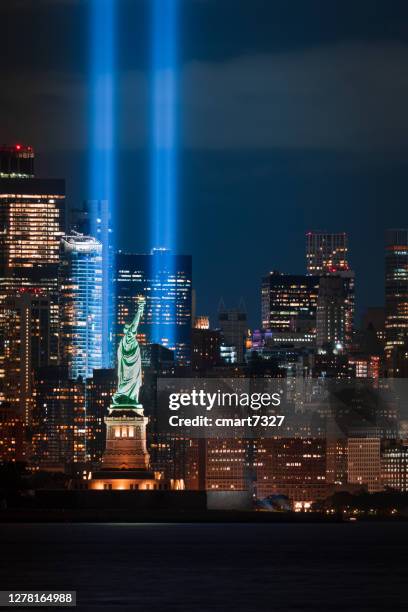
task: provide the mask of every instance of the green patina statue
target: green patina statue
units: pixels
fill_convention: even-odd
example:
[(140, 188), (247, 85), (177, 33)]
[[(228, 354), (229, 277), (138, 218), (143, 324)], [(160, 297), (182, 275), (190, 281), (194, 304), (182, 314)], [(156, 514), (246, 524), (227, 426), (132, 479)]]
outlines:
[(116, 393), (113, 395), (111, 408), (143, 408), (139, 402), (139, 394), (142, 381), (142, 375), (140, 347), (136, 337), (139, 323), (144, 311), (145, 301), (141, 298), (138, 302), (138, 308), (132, 323), (124, 325), (124, 334), (119, 345), (117, 354), (118, 364), (118, 385)]

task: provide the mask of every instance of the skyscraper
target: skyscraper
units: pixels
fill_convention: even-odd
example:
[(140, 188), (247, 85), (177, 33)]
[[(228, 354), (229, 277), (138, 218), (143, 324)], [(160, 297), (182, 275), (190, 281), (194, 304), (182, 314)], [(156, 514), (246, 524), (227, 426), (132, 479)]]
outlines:
[(52, 343), (50, 320), (50, 297), (40, 290), (26, 288), (18, 290), (15, 295), (7, 297), (4, 304), (3, 330), (5, 339), (4, 346), (5, 367), (4, 388), (5, 400), (14, 407), (15, 412), (26, 426), (30, 426), (32, 421), (33, 381), (33, 369), (47, 366), (51, 364)]
[(241, 302), (238, 308), (232, 309), (227, 309), (222, 301), (221, 301), (218, 312), (218, 320), (222, 335), (222, 343), (227, 347), (233, 347), (236, 358), (236, 362), (240, 364), (244, 362), (245, 343), (246, 341), (248, 328), (247, 327), (247, 316), (244, 304)]
[(32, 148), (18, 145), (14, 147), (1, 147), (0, 153), (0, 379), (5, 377), (5, 343), (7, 339), (5, 335), (5, 303), (8, 296), (14, 297), (20, 289), (37, 289), (49, 297), (50, 349), (50, 363), (57, 363), (58, 357), (58, 270), (60, 238), (63, 234), (65, 199), (65, 184), (63, 180), (33, 178), (34, 172), (34, 154)]
[(94, 238), (77, 233), (62, 238), (61, 242), (61, 258), (59, 274), (60, 294), (60, 315), (61, 325), (60, 330), (61, 352), (62, 362), (68, 365), (70, 378), (75, 379), (80, 376), (84, 379), (91, 376), (94, 369), (102, 368), (102, 244)]
[(385, 264), (385, 304), (386, 308), (385, 329), (386, 342), (385, 349), (388, 373), (393, 376), (405, 376), (408, 362), (408, 229), (397, 229), (386, 231)]
[(315, 276), (297, 275), (287, 275), (275, 271), (266, 276), (262, 280), (261, 294), (262, 306), (262, 328), (283, 332), (290, 331), (294, 332), (315, 333), (316, 327), (316, 312), (319, 283), (319, 278)]
[(346, 323), (347, 303), (348, 285), (347, 281), (339, 276), (325, 276), (320, 279), (317, 306), (317, 347), (321, 348), (325, 347), (337, 350), (343, 350), (347, 342)]
[[(347, 291), (344, 297), (345, 304), (344, 313), (344, 347), (349, 348), (351, 344), (354, 321), (355, 299), (355, 274), (350, 268), (348, 257), (348, 237), (346, 233), (309, 232), (306, 235), (306, 259), (307, 273), (312, 275), (323, 276), (335, 276), (343, 278), (344, 282), (347, 286)], [(328, 284), (323, 292), (327, 295)]]
[(306, 247), (307, 269), (308, 274), (320, 276), (329, 273), (334, 273), (343, 272), (349, 270), (348, 255), (348, 241), (346, 233), (308, 232), (306, 235)]
[(113, 268), (114, 264), (113, 233), (110, 205), (107, 199), (102, 200), (92, 200), (88, 202), (88, 207), (90, 218), (90, 226), (89, 231), (102, 245), (102, 314), (102, 363), (104, 368), (108, 368), (112, 366), (114, 362), (114, 352), (113, 331), (115, 304), (115, 295), (113, 289)]
[(114, 254), (112, 218), (109, 202), (105, 200), (90, 200), (83, 202), (81, 206), (70, 210), (69, 227), (79, 233), (95, 237), (101, 243), (103, 256), (102, 261), (102, 362), (104, 368), (111, 368), (114, 363), (114, 354), (113, 329), (115, 306), (115, 295), (113, 289), (113, 276)]
[(63, 233), (65, 190), (64, 181), (60, 180), (31, 178), (23, 179), (1, 178), (0, 183), (0, 289), (2, 293), (22, 287), (34, 287), (53, 292), (57, 289), (57, 272), (59, 257), (59, 242)]
[(114, 280), (117, 303), (115, 327), (116, 342), (117, 344), (123, 332), (123, 326), (131, 320), (136, 310), (137, 297), (142, 294), (146, 300), (145, 314), (139, 328), (139, 340), (142, 344), (151, 343), (160, 344), (175, 351), (176, 361), (180, 364), (189, 365), (191, 358), (192, 294), (192, 265), (191, 256), (179, 255), (170, 256), (168, 251), (161, 249), (154, 249), (151, 254), (132, 254), (119, 252), (116, 257), (116, 269)]

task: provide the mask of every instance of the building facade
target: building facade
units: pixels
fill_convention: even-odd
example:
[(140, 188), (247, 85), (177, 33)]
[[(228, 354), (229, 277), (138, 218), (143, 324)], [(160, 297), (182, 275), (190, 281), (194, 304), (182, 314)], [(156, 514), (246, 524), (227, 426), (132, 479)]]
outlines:
[(376, 437), (369, 437), (357, 438), (348, 438), (348, 448), (347, 452), (348, 462), (348, 482), (352, 484), (358, 484), (366, 488), (370, 493), (382, 490), (381, 475), (381, 439)]
[(384, 449), (381, 459), (381, 471), (382, 485), (387, 488), (406, 493), (408, 490), (408, 446), (400, 444)]

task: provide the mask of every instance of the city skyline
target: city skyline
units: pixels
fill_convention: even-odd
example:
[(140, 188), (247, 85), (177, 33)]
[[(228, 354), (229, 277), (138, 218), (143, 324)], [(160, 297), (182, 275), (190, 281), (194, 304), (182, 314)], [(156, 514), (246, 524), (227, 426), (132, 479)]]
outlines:
[[(203, 106), (195, 119), (204, 121), (207, 142), (193, 146), (185, 140), (185, 71), (192, 68), (180, 44), (188, 19), (212, 10), (213, 1), (143, 0), (152, 56), (146, 59), (150, 136), (128, 140), (129, 116), (122, 107), (124, 99), (143, 105), (138, 88), (123, 87), (124, 65), (133, 44), (116, 36), (123, 17), (138, 14), (128, 0), (68, 0), (46, 15), (72, 16), (71, 27), (79, 27), (78, 16), (86, 16), (90, 29), (78, 48), (75, 63), (83, 72), (81, 108), (90, 110), (81, 127), (90, 139), (77, 148), (74, 143), (77, 126), (55, 143), (45, 128), (43, 139), (36, 137), (31, 113), (0, 148), (1, 243), (0, 314), (1, 457), (6, 461), (26, 460), (30, 469), (61, 470), (81, 489), (159, 489), (252, 490), (254, 499), (281, 492), (303, 511), (343, 487), (352, 492), (362, 485), (370, 492), (386, 490), (389, 479), (405, 491), (404, 466), (407, 441), (404, 408), (396, 400), (397, 381), (408, 372), (408, 234), (403, 206), (382, 203), (370, 155), (388, 152), (386, 140), (376, 140), (371, 150), (365, 142), (322, 143), (322, 121), (316, 117), (309, 135), (298, 125), (299, 142), (294, 148), (288, 121), (284, 138), (277, 147), (270, 128), (285, 105), (276, 106), (264, 117), (249, 95), (234, 141), (220, 146), (211, 141), (214, 117), (206, 116), (208, 99), (201, 90)], [(287, 411), (278, 417), (284, 429), (259, 432), (252, 444), (242, 431), (205, 439), (204, 449), (184, 424), (178, 432), (162, 425), (168, 408), (161, 405), (163, 379), (170, 389), (189, 384), (207, 386), (206, 378), (262, 388), (279, 383)], [(269, 49), (270, 61), (260, 60), (254, 46), (237, 80), (226, 72), (236, 97), (228, 103), (233, 116), (248, 85), (260, 94), (252, 79), (274, 83), (283, 49)], [(341, 172), (333, 182), (328, 161), (343, 172), (342, 155), (363, 157), (370, 152), (362, 167), (347, 165), (359, 178), (367, 170), (384, 217), (378, 220), (367, 198), (357, 207), (358, 187), (348, 182), (351, 198), (342, 200)], [(226, 179), (222, 189), (214, 183), (211, 165), (192, 168), (198, 152), (218, 161), (217, 172)], [(303, 172), (304, 183), (294, 200), (296, 215), (285, 200)], [(228, 59), (211, 60), (223, 73), (239, 51), (243, 36)], [(270, 182), (284, 180), (287, 192), (271, 199)], [(368, 302), (363, 327), (358, 319), (365, 302), (381, 288), (381, 301)], [(288, 102), (301, 106), (301, 89), (284, 91)], [(21, 5), (10, 17), (23, 20), (31, 11)], [(373, 229), (387, 234), (386, 247), (373, 239)], [(233, 12), (239, 21), (247, 12), (245, 1)], [(348, 109), (347, 120), (353, 124), (359, 105)], [(263, 121), (265, 141), (259, 140), (257, 121)], [(132, 469), (153, 468), (138, 479)], [(245, 163), (240, 168), (233, 160), (238, 151)], [(251, 164), (262, 155), (262, 173)], [(282, 156), (297, 162), (283, 169)], [(310, 202), (309, 182), (319, 195)], [(216, 136), (230, 139), (229, 126)], [(276, 14), (277, 20), (290, 18), (285, 11)], [(100, 40), (107, 41), (101, 54), (97, 53)], [(340, 45), (332, 30), (330, 45)], [(70, 167), (70, 155), (75, 155), (77, 168)], [(216, 107), (218, 87), (211, 85)], [(353, 65), (353, 57), (346, 56), (345, 67)], [(38, 149), (46, 154), (37, 165)], [(247, 138), (247, 120), (254, 140)], [(128, 478), (114, 470), (129, 470)], [(401, 464), (393, 473), (395, 456)], [(318, 174), (309, 164), (318, 163)]]
[[(103, 337), (116, 334), (112, 307), (108, 305), (114, 296), (114, 281), (111, 275), (116, 259), (128, 255), (147, 257), (149, 254), (138, 251), (115, 250), (113, 246), (115, 239), (111, 238), (113, 230), (111, 225), (109, 207), (107, 201), (82, 201), (79, 207), (70, 209), (65, 204), (58, 213), (58, 221), (53, 220), (54, 226), (45, 227), (42, 231), (49, 231), (53, 227), (58, 235), (51, 248), (55, 251), (58, 247), (58, 239), (66, 232), (71, 233), (80, 230), (80, 234), (91, 236), (104, 242), (103, 249), (110, 256), (102, 258), (104, 307), (108, 312), (103, 328)], [(276, 274), (301, 278), (305, 275), (338, 275), (351, 282), (352, 304), (349, 324), (349, 334), (353, 326), (357, 330), (368, 309), (378, 307), (380, 304), (369, 304), (364, 310), (356, 308), (355, 290), (356, 276), (351, 264), (353, 256), (348, 246), (349, 238), (347, 232), (330, 232), (319, 230), (305, 232), (304, 239), (304, 271), (297, 275), (290, 271), (277, 271), (271, 265), (269, 275)], [(21, 194), (44, 190), (47, 185), (48, 192), (58, 187), (66, 201), (65, 179), (58, 178), (44, 179), (34, 172), (35, 147), (30, 144), (9, 144), (1, 146), (3, 192), (14, 191), (16, 186)], [(261, 328), (267, 329), (259, 300), (256, 313), (246, 308), (246, 300), (241, 293), (236, 303), (226, 303), (230, 310), (242, 305), (247, 315), (248, 327), (255, 329)], [(11, 233), (7, 243), (10, 251), (10, 262), (15, 259), (14, 251), (20, 259), (28, 256), (35, 247), (28, 242), (17, 253)], [(199, 315), (211, 315), (212, 326), (216, 328), (220, 301), (224, 303), (224, 296), (220, 295), (217, 308), (214, 303), (208, 312), (203, 312), (195, 296), (195, 312)], [(392, 232), (403, 232), (407, 230), (386, 228), (384, 232), (385, 253), (387, 253), (386, 242)], [(25, 210), (16, 199), (16, 214), (20, 216), (22, 221)], [(22, 278), (21, 283), (34, 285), (44, 283), (44, 279), (37, 279), (35, 282)], [(381, 307), (385, 307), (386, 287), (385, 275), (382, 281), (384, 295)], [(320, 268), (311, 262), (314, 257), (321, 257)], [(259, 279), (259, 287), (261, 291), (266, 278), (263, 274)], [(55, 201), (49, 198), (48, 204), (53, 210)], [(178, 253), (173, 253), (173, 257), (191, 257)], [(193, 284), (195, 295), (200, 292), (200, 288)], [(112, 356), (104, 361), (105, 367), (110, 363)], [(34, 203), (31, 207), (35, 216), (37, 207)], [(18, 157), (21, 157), (22, 171), (18, 165)], [(167, 249), (153, 249), (149, 252), (159, 252)], [(26, 274), (24, 261), (20, 270)], [(58, 262), (54, 253), (54, 269)], [(5, 194), (2, 199), (13, 197)], [(106, 288), (108, 285), (112, 287), (108, 292)], [(25, 198), (34, 198), (31, 194)], [(14, 156), (17, 161), (10, 161)], [(54, 282), (51, 274), (50, 283)], [(313, 255), (314, 251), (321, 255)], [(38, 276), (38, 272), (30, 274)], [(192, 270), (190, 263), (190, 278)], [(160, 271), (154, 270), (155, 275)]]

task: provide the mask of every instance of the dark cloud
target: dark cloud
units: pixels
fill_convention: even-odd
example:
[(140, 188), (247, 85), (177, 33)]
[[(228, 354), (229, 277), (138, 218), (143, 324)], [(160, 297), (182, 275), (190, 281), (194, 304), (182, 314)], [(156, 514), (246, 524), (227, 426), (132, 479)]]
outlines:
[(363, 151), (385, 151), (406, 149), (408, 144), (408, 118), (406, 110), (408, 105), (408, 46), (389, 42), (381, 44), (361, 43), (347, 43), (321, 46), (291, 53), (245, 56), (221, 63), (192, 63), (185, 68), (182, 103), (186, 122), (184, 132), (186, 145), (192, 148), (219, 149), (261, 148), (302, 149), (329, 149)]
[[(408, 45), (389, 42), (384, 44), (346, 43), (313, 48), (300, 52), (263, 55), (243, 56), (224, 62), (193, 62), (184, 66), (180, 78), (180, 98), (182, 129), (181, 141), (186, 148), (198, 150), (281, 149), (335, 150), (386, 153), (408, 149), (408, 70)], [(86, 126), (87, 82), (82, 74), (50, 72), (36, 75), (24, 74), (11, 76), (2, 96), (2, 106), (12, 111), (6, 126), (6, 134), (25, 133), (25, 139), (42, 140), (46, 148), (83, 149), (87, 144), (84, 132)], [(148, 143), (147, 125), (148, 113), (148, 78), (142, 71), (129, 71), (121, 75), (118, 81), (118, 104), (122, 136), (121, 145), (127, 149), (144, 148)], [(44, 139), (44, 123), (48, 126)]]

